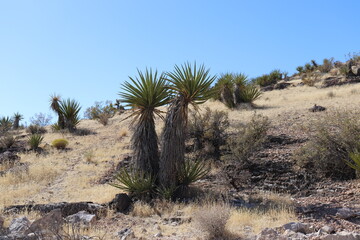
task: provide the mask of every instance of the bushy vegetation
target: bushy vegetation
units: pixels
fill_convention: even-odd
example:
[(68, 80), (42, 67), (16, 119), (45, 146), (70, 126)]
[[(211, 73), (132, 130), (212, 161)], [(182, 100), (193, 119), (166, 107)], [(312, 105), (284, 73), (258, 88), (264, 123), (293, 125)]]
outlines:
[(26, 129), (26, 133), (27, 132), (31, 134), (43, 134), (47, 132), (47, 129), (46, 131), (45, 127), (38, 125), (31, 125)]
[(283, 80), (284, 73), (282, 72), (278, 69), (274, 70), (268, 74), (265, 74), (259, 77), (253, 79), (252, 82), (254, 82), (256, 84), (261, 86), (262, 87), (268, 86), (276, 83), (281, 80)]
[[(113, 117), (118, 110), (117, 106), (113, 105), (110, 100), (105, 102), (106, 103), (101, 102), (97, 102), (92, 106), (86, 109), (84, 116), (86, 118), (96, 120), (105, 126), (106, 125), (108, 124), (108, 120)], [(118, 106), (120, 109), (120, 102)]]
[(46, 127), (44, 126), (50, 125), (52, 118), (52, 116), (48, 114), (41, 113), (37, 113), (32, 117), (30, 119), (30, 124), (32, 125), (36, 125), (42, 127)]
[(0, 137), (0, 149), (8, 149), (10, 148), (15, 144), (16, 140), (14, 136), (10, 134), (5, 134), (4, 136)]
[(1, 117), (0, 120), (0, 134), (3, 134), (10, 130), (12, 127), (13, 123), (10, 117)]
[(65, 149), (69, 143), (66, 139), (56, 139), (52, 141), (51, 145), (57, 149)]
[(221, 146), (225, 145), (227, 136), (226, 131), (227, 127), (229, 126), (228, 115), (225, 111), (213, 111), (209, 108), (205, 108), (205, 112), (201, 114), (197, 111), (193, 111), (190, 116), (189, 125), (189, 135), (194, 141), (194, 151), (203, 150), (202, 152), (215, 157), (215, 159), (219, 159), (220, 155), (220, 150)]
[(36, 150), (40, 147), (39, 146), (42, 142), (44, 138), (42, 135), (38, 134), (33, 134), (29, 136), (28, 141), (27, 141), (29, 145), (31, 150)]
[(355, 170), (348, 166), (346, 162), (351, 163), (350, 153), (360, 151), (360, 121), (358, 113), (346, 112), (339, 112), (334, 115), (327, 115), (325, 118), (312, 122), (310, 126), (306, 129), (309, 136), (309, 141), (295, 154), (295, 159), (300, 166), (316, 172), (322, 176), (338, 179), (350, 179), (355, 177)]
[(246, 74), (239, 73), (241, 74), (227, 73), (221, 75), (216, 83), (214, 87), (215, 93), (214, 98), (224, 103), (227, 107), (232, 108), (239, 106), (242, 103), (251, 103), (257, 99), (261, 96), (261, 91), (253, 84), (248, 82)]
[(266, 135), (268, 130), (270, 126), (270, 122), (268, 118), (261, 115), (254, 115), (249, 123), (238, 127), (236, 132), (233, 136), (229, 137), (227, 146), (228, 154), (224, 156), (224, 160), (236, 161), (245, 164), (249, 163), (249, 159), (256, 151), (260, 149), (263, 144), (266, 140)]

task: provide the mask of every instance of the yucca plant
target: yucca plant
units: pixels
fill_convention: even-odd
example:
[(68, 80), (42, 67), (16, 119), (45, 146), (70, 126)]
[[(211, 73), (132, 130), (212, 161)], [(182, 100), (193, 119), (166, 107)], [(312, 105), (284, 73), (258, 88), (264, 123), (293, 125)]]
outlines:
[(110, 185), (126, 192), (132, 195), (142, 198), (146, 197), (152, 194), (153, 190), (154, 192), (155, 182), (156, 178), (152, 176), (142, 172), (132, 170), (128, 171), (126, 169), (122, 169), (115, 175), (114, 180), (110, 183), (108, 184)]
[(10, 130), (12, 126), (12, 121), (10, 117), (4, 117), (0, 118), (0, 133), (4, 133)]
[(242, 102), (247, 103), (251, 103), (260, 97), (262, 94), (261, 90), (256, 87), (257, 86), (252, 85), (248, 85), (243, 88), (243, 89), (240, 93), (240, 98)]
[(234, 105), (237, 105), (241, 103), (242, 101), (241, 96), (241, 92), (246, 88), (247, 84), (247, 75), (241, 73), (239, 74), (233, 74), (233, 81), (232, 79), (233, 85), (233, 95)]
[(79, 124), (80, 120), (79, 113), (81, 109), (80, 104), (76, 101), (72, 99), (66, 99), (68, 100), (60, 101), (59, 111), (63, 117), (64, 118), (65, 128), (67, 128), (70, 132), (74, 132), (76, 130), (76, 126)]
[(135, 78), (129, 77), (131, 81), (125, 82), (122, 86), (122, 92), (120, 92), (121, 100), (119, 100), (136, 110), (129, 116), (133, 118), (133, 123), (134, 133), (132, 137), (133, 158), (133, 162), (137, 171), (141, 171), (150, 174), (154, 176), (158, 174), (159, 168), (159, 162), (158, 139), (155, 129), (155, 117), (156, 115), (162, 118), (161, 114), (162, 112), (157, 108), (168, 103), (169, 93), (168, 89), (166, 87), (166, 79), (164, 78), (164, 74), (158, 74), (156, 70), (154, 73), (151, 69), (146, 69), (145, 73), (138, 70), (138, 74)]
[(193, 161), (187, 160), (189, 161), (185, 161), (185, 163), (182, 168), (179, 175), (179, 183), (184, 186), (187, 186), (203, 178), (209, 173), (210, 169), (205, 162), (201, 161)]
[(50, 107), (58, 116), (58, 120), (57, 124), (61, 130), (65, 128), (65, 120), (63, 115), (60, 109), (61, 96), (54, 94), (50, 97)]
[(357, 151), (354, 152), (349, 154), (349, 158), (350, 157), (352, 161), (346, 160), (345, 159), (345, 163), (350, 167), (353, 168), (356, 172), (357, 177), (360, 177), (360, 153)]
[(40, 147), (39, 146), (43, 140), (45, 138), (42, 135), (38, 134), (35, 134), (31, 135), (28, 139), (28, 143), (30, 147), (30, 149), (35, 150), (36, 150)]
[(4, 148), (7, 149), (11, 147), (15, 144), (16, 140), (14, 136), (12, 135), (6, 135), (0, 138), (0, 148)]
[(23, 115), (21, 115), (21, 114), (17, 112), (17, 113), (14, 114), (13, 119), (13, 129), (15, 129), (15, 130), (19, 128), (19, 122), (23, 119)]
[(173, 92), (173, 96), (166, 116), (165, 125), (162, 135), (162, 150), (160, 158), (160, 182), (166, 187), (176, 186), (178, 182), (179, 173), (184, 166), (185, 144), (188, 116), (188, 108), (189, 104), (193, 105), (196, 110), (196, 105), (203, 103), (213, 96), (213, 92), (210, 87), (216, 77), (209, 74), (209, 69), (205, 69), (204, 65), (198, 67), (195, 62), (193, 66), (189, 63), (179, 66), (175, 65), (174, 71), (166, 73), (167, 79), (170, 83), (169, 87)]
[(227, 107), (232, 108), (235, 106), (234, 100), (233, 89), (234, 85), (233, 80), (233, 74), (227, 73), (222, 75), (221, 75), (216, 84), (215, 83), (215, 87), (216, 93), (218, 97), (217, 98), (227, 106)]

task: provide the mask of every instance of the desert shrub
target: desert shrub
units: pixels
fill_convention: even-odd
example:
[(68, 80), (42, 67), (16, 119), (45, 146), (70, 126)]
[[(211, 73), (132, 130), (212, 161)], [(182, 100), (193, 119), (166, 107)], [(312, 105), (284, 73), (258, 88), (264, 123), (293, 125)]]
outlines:
[(261, 115), (254, 115), (249, 123), (245, 125), (238, 128), (236, 133), (228, 139), (228, 143), (227, 146), (229, 154), (224, 156), (224, 160), (233, 160), (238, 161), (242, 163), (248, 163), (249, 159), (256, 151), (260, 149), (263, 144), (266, 140), (267, 132), (270, 126), (270, 122), (268, 118)]
[(0, 149), (2, 148), (6, 149), (10, 148), (15, 144), (16, 140), (14, 136), (9, 134), (6, 135), (0, 138)]
[(13, 123), (12, 122), (11, 118), (9, 117), (1, 117), (0, 120), (0, 134), (3, 133), (5, 133), (11, 129)]
[(193, 213), (193, 221), (196, 227), (207, 234), (207, 239), (228, 239), (230, 235), (226, 229), (226, 224), (229, 219), (230, 215), (230, 208), (228, 205), (219, 203), (210, 203), (202, 206)]
[(56, 139), (52, 141), (51, 145), (57, 149), (65, 149), (66, 147), (69, 143), (66, 139)]
[(304, 74), (302, 78), (302, 82), (306, 85), (310, 86), (314, 86), (316, 82), (318, 82), (320, 80), (321, 74), (317, 72), (308, 72)]
[(212, 147), (206, 149), (212, 150), (207, 153), (213, 155), (216, 157), (220, 157), (220, 147), (226, 143), (226, 136), (227, 138), (226, 130), (229, 125), (228, 114), (223, 111), (213, 111), (209, 108), (206, 108), (203, 114), (194, 111), (191, 114), (189, 122), (189, 133), (190, 137), (194, 139), (194, 149), (195, 151), (203, 149), (205, 145), (209, 145)]
[(210, 169), (208, 165), (205, 162), (201, 161), (193, 161), (189, 160), (184, 162), (186, 163), (183, 165), (181, 170), (179, 174), (179, 184), (185, 186), (187, 186), (203, 178), (209, 173)]
[(322, 119), (312, 121), (310, 125), (306, 129), (309, 136), (309, 141), (295, 153), (294, 157), (298, 164), (300, 166), (316, 172), (322, 176), (338, 179), (350, 179), (355, 177), (355, 170), (349, 167), (345, 162), (351, 162), (349, 155), (352, 152), (360, 150), (360, 120), (356, 114), (351, 112), (337, 112), (336, 114), (328, 115)]
[(30, 133), (31, 134), (43, 134), (47, 132), (47, 131), (43, 126), (39, 125), (33, 125), (33, 124), (29, 126), (26, 130), (26, 132)]
[(155, 188), (155, 178), (150, 175), (132, 170), (121, 169), (115, 176), (113, 182), (109, 183), (109, 185), (110, 185), (126, 192), (127, 192), (132, 195), (143, 199), (148, 197), (154, 192)]
[(302, 66), (298, 66), (296, 69), (298, 72), (300, 74), (304, 72), (304, 67)]
[(318, 67), (320, 68), (318, 68), (321, 72), (326, 73), (328, 73), (334, 66), (334, 59), (332, 58), (328, 59), (326, 58), (324, 59), (323, 60), (323, 64)]
[(309, 63), (306, 63), (304, 66), (305, 72), (310, 72), (314, 70), (314, 66)]
[(118, 109), (117, 108), (117, 107), (121, 108), (121, 107), (120, 103), (115, 105), (115, 106), (110, 102), (112, 101), (106, 101), (105, 104), (101, 102), (95, 102), (94, 106), (87, 108), (84, 114), (85, 118), (97, 120), (99, 122), (104, 125), (104, 126), (108, 124), (108, 119), (114, 116), (114, 115)]
[(360, 178), (360, 153), (357, 151), (350, 153), (349, 156), (351, 160), (352, 161), (345, 160), (345, 162), (349, 167), (353, 168), (356, 172), (357, 177)]
[(51, 119), (52, 121), (52, 116), (48, 114), (47, 115), (43, 113), (37, 113), (32, 117), (30, 119), (30, 124), (32, 125), (41, 126), (39, 127), (44, 127), (48, 125), (50, 125)]
[(33, 134), (29, 136), (28, 141), (27, 141), (30, 147), (30, 149), (35, 150), (36, 150), (40, 147), (39, 146), (43, 140), (45, 138), (42, 135), (38, 134)]
[(314, 69), (318, 67), (319, 66), (315, 60), (311, 60), (311, 63)]
[(282, 80), (283, 76), (283, 74), (280, 70), (276, 69), (278, 70), (274, 70), (268, 74), (265, 74), (261, 76), (254, 79), (253, 80), (254, 83), (259, 85), (262, 87), (277, 83), (278, 81)]
[(348, 76), (350, 72), (350, 68), (348, 64), (344, 64), (339, 67), (339, 71), (341, 75)]

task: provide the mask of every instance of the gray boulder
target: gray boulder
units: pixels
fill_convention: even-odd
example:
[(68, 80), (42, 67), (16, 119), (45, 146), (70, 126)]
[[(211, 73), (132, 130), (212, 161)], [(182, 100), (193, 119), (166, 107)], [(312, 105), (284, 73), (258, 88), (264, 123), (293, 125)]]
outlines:
[(96, 215), (92, 214), (87, 213), (89, 212), (83, 211), (81, 211), (77, 213), (66, 217), (66, 221), (69, 223), (77, 225), (90, 225), (95, 223), (96, 221)]
[(354, 211), (348, 208), (342, 208), (337, 211), (336, 216), (342, 219), (348, 219), (354, 217), (358, 216), (356, 215), (358, 214)]
[(307, 234), (314, 232), (313, 226), (312, 228), (311, 225), (298, 222), (291, 222), (282, 226), (284, 230), (290, 230), (296, 233), (300, 233)]
[(360, 240), (360, 234), (344, 231), (340, 232), (335, 234), (327, 235), (321, 238), (323, 240)]
[(30, 227), (30, 221), (25, 217), (20, 217), (12, 220), (9, 227), (10, 234), (24, 234), (26, 230)]
[(25, 234), (28, 235), (32, 233), (38, 236), (46, 236), (53, 235), (59, 232), (61, 229), (63, 222), (62, 214), (60, 209), (55, 209), (45, 215), (41, 218), (37, 220), (34, 221), (26, 231)]

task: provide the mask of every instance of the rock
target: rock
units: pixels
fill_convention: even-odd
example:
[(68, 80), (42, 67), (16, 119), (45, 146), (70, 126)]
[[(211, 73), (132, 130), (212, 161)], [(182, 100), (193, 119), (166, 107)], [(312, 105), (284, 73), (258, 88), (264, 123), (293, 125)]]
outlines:
[(326, 109), (326, 108), (315, 104), (312, 108), (309, 109), (310, 112), (316, 112), (325, 111)]
[(342, 219), (348, 219), (354, 217), (358, 216), (357, 215), (354, 211), (348, 208), (342, 208), (337, 211), (336, 216)]
[(8, 151), (6, 151), (0, 154), (0, 164), (9, 163), (13, 163), (20, 159), (20, 157), (16, 154), (12, 152)]
[(41, 218), (37, 220), (34, 221), (26, 231), (25, 234), (35, 233), (33, 234), (38, 235), (44, 236), (53, 235), (59, 232), (61, 229), (63, 222), (62, 214), (60, 209), (55, 209), (45, 215)]
[(9, 227), (9, 230), (11, 234), (24, 234), (26, 230), (30, 227), (30, 221), (25, 217), (20, 217), (12, 220)]
[(293, 222), (286, 224), (282, 226), (284, 230), (290, 230), (296, 233), (302, 233), (306, 234), (314, 232), (313, 231), (310, 225), (298, 222)]
[(360, 240), (360, 234), (344, 231), (334, 234), (330, 234), (325, 236), (320, 239), (325, 240)]
[(128, 240), (135, 239), (135, 237), (134, 232), (130, 229), (132, 228), (126, 228), (118, 232), (118, 237), (119, 235), (120, 240)]
[(96, 215), (87, 213), (86, 211), (81, 211), (77, 213), (66, 217), (66, 221), (69, 223), (74, 224), (80, 224), (87, 225), (94, 224), (96, 220)]
[(131, 200), (129, 196), (125, 193), (120, 193), (122, 194), (116, 194), (115, 198), (109, 203), (109, 207), (110, 206), (116, 210), (118, 212), (122, 212), (122, 213), (126, 212), (129, 207), (131, 204)]
[(154, 237), (162, 237), (163, 236), (161, 232), (159, 232), (155, 234)]
[(319, 232), (321, 233), (325, 233), (330, 234), (334, 232), (335, 231), (334, 227), (327, 225), (323, 226), (322, 228), (320, 228)]
[(360, 76), (360, 67), (358, 66), (352, 66), (351, 69), (352, 73), (356, 76)]
[(279, 233), (275, 230), (271, 228), (265, 228), (265, 230), (264, 228), (258, 236), (257, 234), (256, 240), (263, 240), (278, 239), (279, 235)]
[(307, 236), (303, 233), (299, 232), (295, 232), (288, 229), (288, 230), (285, 231), (282, 235), (283, 239), (289, 239), (296, 240), (294, 239), (298, 240), (307, 239)]
[(273, 88), (275, 90), (280, 90), (285, 89), (291, 85), (290, 83), (284, 82), (280, 82), (276, 84), (275, 84)]

